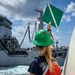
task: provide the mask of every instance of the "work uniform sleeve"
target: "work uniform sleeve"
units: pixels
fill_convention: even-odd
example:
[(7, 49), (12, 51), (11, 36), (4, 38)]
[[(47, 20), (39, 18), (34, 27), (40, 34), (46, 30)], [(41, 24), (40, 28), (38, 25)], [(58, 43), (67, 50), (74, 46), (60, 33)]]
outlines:
[(38, 75), (39, 71), (38, 68), (39, 70), (39, 65), (34, 61), (33, 61), (30, 66), (28, 70), (29, 72), (34, 74), (37, 75)]

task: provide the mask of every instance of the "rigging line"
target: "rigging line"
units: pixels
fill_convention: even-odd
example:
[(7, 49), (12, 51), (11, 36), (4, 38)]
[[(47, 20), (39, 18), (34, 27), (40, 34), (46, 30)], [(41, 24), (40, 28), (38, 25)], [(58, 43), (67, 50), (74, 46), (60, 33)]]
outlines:
[(27, 29), (24, 35), (23, 40), (22, 39), (20, 46), (19, 44), (20, 48), (24, 40), (28, 30), (28, 26)]
[(30, 26), (28, 24), (28, 30), (29, 40), (31, 43), (30, 32)]
[(30, 42), (32, 42), (34, 35), (35, 32), (36, 34), (36, 24), (35, 24), (32, 35), (32, 37), (30, 37), (30, 27), (28, 27), (29, 39)]
[(34, 32), (36, 32), (36, 25), (35, 25), (32, 37), (33, 40)]
[(33, 41), (34, 32), (33, 30), (32, 39)]
[(28, 30), (29, 39), (30, 43), (32, 41), (34, 34), (35, 31), (36, 33), (36, 23), (34, 29), (33, 34), (31, 39), (30, 32), (30, 28), (29, 24), (25, 33), (22, 41), (20, 45), (19, 46), (20, 48), (23, 43), (25, 38), (25, 37), (27, 33)]

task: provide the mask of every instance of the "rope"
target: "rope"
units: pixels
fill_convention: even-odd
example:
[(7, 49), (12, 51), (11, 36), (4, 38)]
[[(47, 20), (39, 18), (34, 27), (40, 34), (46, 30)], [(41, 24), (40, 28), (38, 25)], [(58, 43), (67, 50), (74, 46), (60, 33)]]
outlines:
[(34, 36), (34, 32), (36, 32), (36, 24), (33, 31), (32, 38), (30, 36), (30, 26), (28, 25), (27, 29), (22, 40), (21, 44), (19, 46), (20, 48), (23, 43), (27, 33), (28, 31), (29, 38), (30, 43), (31, 42)]

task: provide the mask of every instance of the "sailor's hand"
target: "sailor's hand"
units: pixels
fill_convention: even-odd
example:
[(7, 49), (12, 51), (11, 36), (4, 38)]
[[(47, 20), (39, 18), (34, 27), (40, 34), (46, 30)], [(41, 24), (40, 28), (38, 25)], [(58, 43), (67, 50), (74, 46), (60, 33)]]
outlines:
[(50, 30), (51, 26), (50, 21), (48, 24)]
[(47, 30), (51, 28), (51, 25), (49, 21), (47, 28)]

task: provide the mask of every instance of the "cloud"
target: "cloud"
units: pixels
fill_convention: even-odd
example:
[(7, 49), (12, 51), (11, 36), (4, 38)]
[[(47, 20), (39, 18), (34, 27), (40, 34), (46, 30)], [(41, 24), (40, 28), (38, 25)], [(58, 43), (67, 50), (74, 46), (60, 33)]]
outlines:
[(68, 13), (69, 13), (73, 16), (75, 16), (75, 3), (73, 2), (72, 1), (69, 5), (68, 4), (66, 9), (65, 7), (65, 12)]
[(65, 9), (65, 12), (63, 16), (61, 21), (64, 22), (62, 21), (70, 22), (72, 18), (72, 16), (75, 16), (75, 3), (73, 2), (70, 3), (70, 5), (69, 3)]
[(63, 15), (62, 19), (62, 23), (63, 21), (70, 22), (71, 20), (71, 16), (70, 15), (66, 16), (68, 15)]
[(73, 32), (72, 31), (68, 31), (69, 34)]
[(75, 12), (74, 13), (73, 11), (72, 16), (75, 16)]
[[(8, 0), (1, 0), (3, 1), (0, 0), (0, 14), (3, 15), (7, 16), (7, 18), (11, 19), (12, 23), (13, 21), (12, 30), (12, 35), (16, 37), (18, 39), (19, 43), (20, 44), (22, 40), (26, 30), (28, 23), (30, 23), (31, 31), (30, 29), (31, 33), (30, 32), (31, 35), (31, 37), (34, 29), (34, 26), (35, 22), (33, 22), (37, 20), (34, 18), (38, 17), (39, 13), (34, 10), (37, 9), (43, 9), (45, 7), (47, 0), (12, 0), (6, 1)], [(22, 46), (23, 47), (27, 47), (30, 46), (28, 47), (34, 46), (29, 42), (28, 38), (28, 34), (27, 34)], [(19, 20), (23, 21), (21, 22), (21, 24)], [(19, 25), (17, 25), (18, 22)]]
[(2, 4), (11, 6), (16, 7), (17, 5), (26, 3), (26, 0), (15, 0), (17, 1), (13, 0), (7, 1), (8, 0), (3, 0), (1, 1), (0, 2), (1, 4), (2, 2)]
[(58, 29), (55, 31), (59, 33), (59, 29)]
[(8, 16), (12, 16), (14, 18), (18, 18), (21, 19), (19, 18), (25, 19), (23, 18), (28, 18), (32, 17), (33, 18), (37, 16), (38, 15), (35, 11), (35, 9), (40, 8), (40, 9), (44, 8), (46, 0), (12, 0), (6, 1), (8, 0), (4, 0), (0, 1), (0, 12), (1, 10), (0, 14), (2, 14)]

